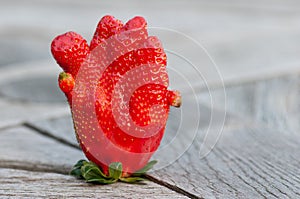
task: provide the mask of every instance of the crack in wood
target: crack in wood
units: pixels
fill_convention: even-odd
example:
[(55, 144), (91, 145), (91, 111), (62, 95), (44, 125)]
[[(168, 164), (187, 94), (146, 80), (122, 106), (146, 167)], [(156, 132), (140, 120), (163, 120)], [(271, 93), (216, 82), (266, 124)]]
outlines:
[[(193, 154), (195, 151), (191, 150), (191, 154), (187, 152), (183, 160), (178, 162), (181, 165), (174, 165), (184, 170), (183, 175), (179, 176), (185, 179), (180, 180), (180, 178), (172, 177), (173, 173), (168, 174), (164, 172), (164, 177), (149, 175), (148, 179), (167, 188), (191, 198), (216, 197), (221, 196), (226, 193), (235, 197), (240, 197), (248, 191), (254, 195), (264, 197), (288, 197), (294, 195), (300, 196), (296, 189), (298, 186), (294, 188), (293, 184), (299, 182), (297, 174), (295, 175), (287, 170), (289, 167), (293, 172), (297, 169), (295, 164), (299, 161), (296, 160), (297, 154), (291, 155), (284, 157), (293, 160), (287, 167), (272, 151), (277, 150), (275, 143), (281, 139), (275, 138), (269, 139), (268, 134), (257, 134), (264, 131), (264, 126), (258, 125), (259, 131), (248, 126), (243, 128), (248, 129), (247, 134), (235, 134), (233, 140), (230, 133), (225, 138), (226, 145), (221, 145), (222, 149), (217, 147), (212, 152), (213, 157), (207, 157), (199, 167), (196, 166)], [(264, 167), (265, 163), (260, 166), (255, 165), (256, 156), (247, 157), (243, 159), (245, 152), (256, 152), (244, 150), (234, 152), (233, 154), (229, 151), (226, 157), (228, 147), (232, 145), (233, 149), (241, 149), (242, 145), (249, 142), (249, 140), (260, 141), (249, 146), (254, 148), (262, 146), (257, 160), (266, 158), (277, 165), (283, 175), (283, 170), (293, 176), (289, 181), (282, 176), (279, 172), (266, 173), (264, 170), (270, 168), (270, 163)], [(25, 122), (24, 126), (38, 133), (48, 137), (73, 148), (80, 149), (71, 140), (67, 140), (57, 136), (49, 129), (45, 130), (40, 126)], [(203, 176), (204, 183), (197, 183), (193, 177), (188, 177), (184, 172), (188, 174), (200, 168), (213, 171), (207, 175), (198, 171), (195, 173)], [(213, 166), (215, 162), (223, 165), (223, 161), (228, 167), (228, 171), (233, 174), (228, 175), (221, 170), (222, 168)], [(295, 141), (287, 140), (287, 147), (292, 150), (297, 149)], [(234, 174), (237, 180), (243, 182), (246, 186), (240, 186), (229, 178)], [(190, 168), (185, 167), (186, 162), (193, 162)], [(227, 161), (231, 161), (236, 168), (230, 168), (231, 163)], [(269, 141), (266, 143), (262, 142), (265, 140)], [(248, 187), (254, 190), (249, 191)], [(289, 139), (293, 137), (283, 137)], [(204, 184), (204, 187), (198, 187)], [(218, 161), (219, 158), (222, 162)], [(282, 146), (286, 143), (285, 141)], [(188, 185), (183, 184), (188, 183)]]
[(82, 150), (81, 149), (79, 146), (59, 137), (54, 136), (53, 134), (48, 131), (44, 130), (41, 129), (30, 123), (25, 122), (24, 124), (23, 122), (23, 126), (24, 126), (41, 134), (57, 141), (63, 144), (71, 147), (78, 150)]
[(150, 175), (146, 175), (146, 178), (155, 183), (166, 187), (176, 192), (186, 196), (193, 199), (204, 199), (203, 197), (195, 195), (183, 189), (178, 187), (178, 186), (170, 184), (170, 183), (165, 182)]
[(52, 164), (45, 164), (41, 163), (37, 164), (34, 164), (30, 162), (26, 162), (22, 161), (23, 162), (15, 161), (1, 160), (0, 164), (0, 168), (13, 169), (23, 170), (28, 171), (36, 172), (55, 173), (67, 175), (69, 175), (69, 170), (70, 172), (71, 168), (63, 167), (60, 165), (61, 166), (56, 166)]

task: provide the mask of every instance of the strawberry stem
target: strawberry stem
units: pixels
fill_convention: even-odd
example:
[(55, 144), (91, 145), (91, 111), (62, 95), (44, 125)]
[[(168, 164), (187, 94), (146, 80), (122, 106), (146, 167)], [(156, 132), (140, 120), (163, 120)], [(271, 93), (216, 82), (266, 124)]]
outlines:
[(95, 163), (86, 161), (87, 160), (79, 160), (73, 167), (70, 173), (70, 175), (72, 175), (80, 179), (85, 179), (87, 183), (102, 184), (110, 184), (114, 183), (118, 181), (128, 183), (139, 183), (142, 181), (148, 180), (145, 177), (147, 171), (149, 171), (157, 162), (156, 160), (150, 161), (146, 166), (139, 170), (133, 173), (128, 177), (122, 177), (122, 163), (118, 162), (114, 162), (109, 165), (109, 174), (105, 175), (102, 171)]

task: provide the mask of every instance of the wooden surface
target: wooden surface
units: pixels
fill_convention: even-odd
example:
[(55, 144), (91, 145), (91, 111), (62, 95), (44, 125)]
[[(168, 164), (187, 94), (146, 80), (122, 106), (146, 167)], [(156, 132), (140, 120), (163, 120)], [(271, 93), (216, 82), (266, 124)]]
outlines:
[[(300, 47), (300, 3), (295, 0), (280, 1), (276, 0), (249, 1), (229, 0), (190, 0), (184, 1), (174, 0), (143, 2), (136, 0), (113, 1), (47, 0), (40, 2), (32, 0), (22, 2), (16, 0), (0, 1), (0, 157), (0, 198), (300, 198), (300, 122), (300, 61), (299, 57)], [(89, 40), (98, 21), (105, 14), (111, 14), (125, 21), (135, 15), (142, 15), (147, 19), (152, 34), (158, 35), (167, 51), (171, 87), (182, 91), (184, 101), (181, 109), (171, 109), (166, 131), (160, 147), (154, 156), (159, 162), (148, 176), (149, 181), (142, 185), (132, 185), (121, 183), (104, 186), (88, 184), (68, 175), (73, 164), (84, 157), (76, 141), (69, 109), (64, 96), (57, 87), (57, 76), (61, 71), (49, 54), (49, 44), (55, 35), (71, 30), (77, 31)], [(222, 86), (223, 82), (225, 86), (226, 97)]]
[(131, 184), (119, 183), (107, 186), (96, 186), (77, 180), (70, 176), (60, 174), (41, 172), (35, 172), (11, 169), (0, 169), (0, 181), (1, 185), (0, 194), (1, 198), (9, 197), (22, 198), (111, 198), (112, 196), (115, 198), (142, 198), (149, 197), (158, 199), (163, 198), (188, 198), (164, 187), (158, 185), (152, 182), (148, 182), (144, 185), (137, 186)]
[[(192, 146), (170, 165), (163, 168), (156, 168), (155, 171), (150, 173), (153, 181), (159, 183), (177, 190), (178, 188), (186, 191), (194, 197), (213, 198), (222, 198), (225, 196), (231, 198), (296, 198), (300, 196), (300, 168), (298, 167), (300, 156), (300, 136), (293, 134), (287, 134), (277, 129), (268, 128), (266, 124), (260, 124), (250, 121), (243, 121), (236, 117), (227, 120), (220, 139), (217, 144), (209, 154), (202, 158), (200, 151), (202, 145), (201, 138), (201, 132), (196, 138)], [(57, 129), (56, 125), (62, 121), (68, 121), (66, 117), (49, 121), (48, 124), (53, 124), (54, 128), (43, 129), (42, 126), (48, 126), (46, 121), (43, 121), (30, 124), (43, 132), (48, 132), (49, 135), (55, 137), (57, 133)], [(187, 139), (178, 139), (182, 142), (175, 145), (169, 145), (174, 154), (182, 152), (182, 148), (190, 137), (186, 134), (193, 131), (186, 130), (184, 137)], [(158, 152), (155, 158), (164, 163), (170, 160), (170, 156), (174, 158), (171, 154)], [(63, 134), (73, 132), (71, 124), (68, 131), (66, 127), (60, 132)], [(171, 136), (167, 133), (173, 128), (171, 124), (166, 131), (166, 137)], [(66, 141), (73, 144), (73, 139), (70, 139)], [(200, 126), (200, 130), (206, 128)], [(161, 146), (167, 146), (163, 142)]]
[[(177, 193), (165, 187), (149, 181), (142, 185), (132, 185), (121, 183), (105, 186), (94, 186), (86, 183), (73, 177), (68, 175), (71, 168), (79, 159), (84, 159), (83, 155), (80, 150), (68, 146), (40, 134), (25, 127), (17, 127), (5, 130), (0, 133), (0, 144), (3, 150), (0, 153), (0, 197), (14, 197), (18, 198), (22, 197), (35, 198), (39, 198), (43, 197), (50, 198), (67, 198), (71, 197), (78, 198), (109, 198), (113, 196), (117, 198), (141, 198), (145, 197), (162, 198), (172, 197), (173, 198), (186, 198), (186, 196)], [(143, 196), (140, 195), (142, 192)]]
[(153, 174), (156, 177), (166, 181), (184, 189), (196, 195), (206, 198), (216, 197), (221, 198), (225, 196), (231, 198), (258, 198), (262, 197), (271, 198), (298, 198), (300, 193), (299, 184), (299, 145), (299, 137), (291, 137), (284, 135), (276, 130), (272, 130), (262, 127), (245, 126), (244, 128), (232, 129), (225, 129), (219, 142), (208, 156), (202, 159), (199, 158), (199, 146), (196, 144), (189, 149), (180, 159), (173, 164)]
[(1, 132), (0, 137), (1, 137), (0, 141), (1, 147), (6, 150), (1, 150), (0, 157), (1, 160), (0, 165), (1, 167), (10, 168), (23, 168), (29, 170), (33, 168), (40, 171), (55, 171), (61, 173), (67, 173), (74, 163), (81, 159), (85, 158), (80, 150), (65, 146), (54, 140), (50, 139), (31, 130), (25, 127), (18, 127), (4, 130)]

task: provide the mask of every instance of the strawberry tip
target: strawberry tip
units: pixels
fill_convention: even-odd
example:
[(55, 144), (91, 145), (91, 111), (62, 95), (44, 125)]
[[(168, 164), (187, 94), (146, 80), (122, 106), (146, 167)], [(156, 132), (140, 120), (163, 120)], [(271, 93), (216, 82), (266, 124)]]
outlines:
[(168, 100), (170, 105), (176, 107), (180, 107), (182, 103), (182, 99), (181, 95), (179, 91), (168, 91)]

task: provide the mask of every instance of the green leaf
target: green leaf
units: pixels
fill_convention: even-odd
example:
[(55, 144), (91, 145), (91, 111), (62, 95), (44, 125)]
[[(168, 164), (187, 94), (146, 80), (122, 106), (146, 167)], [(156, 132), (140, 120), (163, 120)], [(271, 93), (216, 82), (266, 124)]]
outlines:
[(72, 175), (78, 178), (82, 178), (82, 173), (80, 168), (76, 168), (78, 169), (72, 169), (70, 173), (70, 175)]
[(127, 177), (125, 178), (120, 178), (120, 181), (128, 183), (138, 183), (142, 181), (147, 180), (147, 179), (140, 177)]
[(153, 166), (159, 161), (155, 160), (153, 160), (149, 162), (146, 166), (132, 174), (131, 176), (135, 177), (139, 177), (145, 175), (146, 172), (153, 168)]
[(81, 168), (84, 164), (84, 163), (88, 162), (85, 160), (79, 160), (73, 167), (70, 173), (70, 175), (72, 175), (78, 178), (82, 178), (82, 175)]
[(98, 166), (91, 162), (86, 162), (88, 163), (84, 163), (84, 164), (81, 168), (81, 170), (83, 178), (87, 180), (87, 181), (91, 179), (95, 179), (102, 178), (109, 179), (109, 177), (108, 177), (104, 174), (103, 173)]
[(113, 162), (115, 163), (111, 163), (109, 166), (109, 176), (114, 179), (119, 179), (121, 177), (122, 173), (122, 163), (118, 162)]
[(73, 168), (70, 173), (72, 175), (87, 180), (85, 181), (90, 183), (105, 184), (111, 184), (117, 182), (118, 180), (122, 182), (131, 183), (137, 183), (141, 184), (141, 181), (147, 180), (148, 179), (142, 177), (148, 171), (153, 167), (153, 165), (157, 163), (155, 160), (151, 161), (143, 168), (134, 173), (129, 177), (122, 177), (122, 164), (119, 162), (115, 162), (110, 164), (109, 167), (109, 176), (106, 176), (102, 171), (95, 163), (86, 161), (87, 160), (79, 160), (73, 167)]
[(87, 161), (82, 159), (83, 160), (79, 160), (74, 166), (74, 167), (79, 168), (80, 168), (85, 164), (83, 163), (87, 163)]

